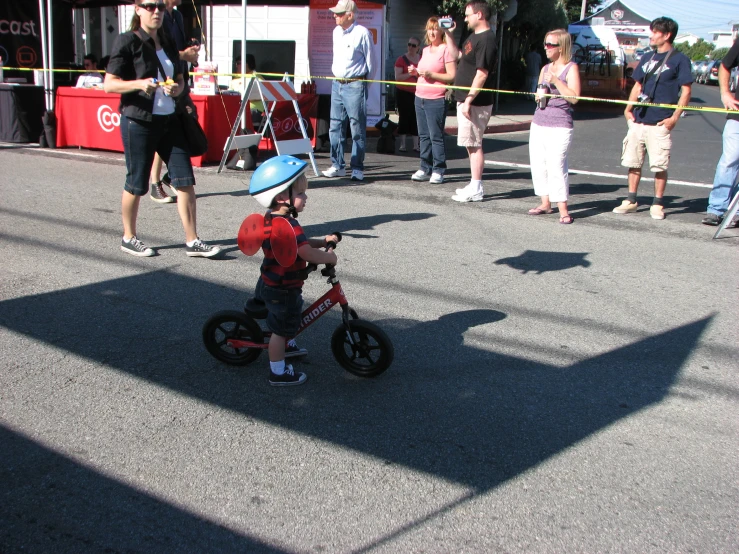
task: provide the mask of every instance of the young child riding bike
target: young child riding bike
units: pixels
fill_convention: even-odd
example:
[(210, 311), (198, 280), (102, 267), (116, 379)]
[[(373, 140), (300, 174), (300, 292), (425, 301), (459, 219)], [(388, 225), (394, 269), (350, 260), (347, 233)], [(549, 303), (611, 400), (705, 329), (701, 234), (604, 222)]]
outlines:
[(288, 155), (281, 155), (265, 161), (254, 171), (248, 191), (262, 206), (270, 209), (271, 218), (284, 218), (293, 229), (297, 243), (297, 259), (288, 267), (282, 267), (275, 257), (273, 249), (273, 236), (267, 237), (262, 243), (264, 258), (260, 270), (261, 274), (256, 287), (255, 296), (264, 302), (268, 311), (266, 325), (272, 333), (268, 349), (270, 364), (269, 384), (273, 386), (303, 385), (307, 378), (306, 374), (301, 372), (296, 373), (291, 365), (285, 363), (286, 341), (295, 337), (300, 326), (303, 300), (302, 291), (307, 263), (333, 265), (337, 263), (337, 257), (332, 248), (328, 248), (329, 241), (336, 243), (341, 239), (336, 235), (328, 235), (321, 239), (307, 239), (297, 219), (298, 214), (304, 210), (306, 204), (308, 183), (306, 176), (307, 162)]

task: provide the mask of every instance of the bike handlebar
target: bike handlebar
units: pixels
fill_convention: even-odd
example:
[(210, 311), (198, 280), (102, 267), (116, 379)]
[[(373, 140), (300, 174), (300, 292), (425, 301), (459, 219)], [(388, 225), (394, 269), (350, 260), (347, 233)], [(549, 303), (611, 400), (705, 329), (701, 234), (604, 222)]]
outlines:
[[(332, 272), (336, 264), (325, 264), (325, 268), (321, 270), (321, 274), (325, 276), (333, 276)], [(306, 267), (306, 269), (309, 273), (318, 270), (318, 264), (313, 263), (309, 263)], [(326, 245), (326, 251), (337, 248), (337, 242), (333, 241), (328, 241)], [(341, 242), (342, 238), (343, 238), (341, 233), (337, 231), (330, 233), (334, 235), (338, 238), (338, 242)]]

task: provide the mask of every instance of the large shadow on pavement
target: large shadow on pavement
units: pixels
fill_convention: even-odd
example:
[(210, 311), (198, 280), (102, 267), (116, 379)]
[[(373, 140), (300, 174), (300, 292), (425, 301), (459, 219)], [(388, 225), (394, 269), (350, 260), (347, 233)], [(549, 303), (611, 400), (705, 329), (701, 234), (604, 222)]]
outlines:
[[(531, 352), (515, 357), (496, 352), (496, 343), (476, 343), (475, 327), (494, 324), (508, 315), (488, 308), (444, 314), (436, 320), (420, 322), (412, 319), (376, 321), (392, 338), (397, 355), (393, 366), (382, 376), (367, 381), (341, 371), (329, 353), (329, 337), (339, 320), (333, 312), (316, 323), (300, 342), (311, 350), (309, 361), (301, 366), (311, 376), (306, 386), (271, 390), (267, 384), (267, 359), (263, 357), (244, 369), (222, 365), (207, 354), (199, 338), (204, 319), (220, 308), (237, 308), (243, 299), (242, 291), (162, 271), (101, 282), (77, 288), (0, 302), (0, 326), (107, 366), (100, 371), (118, 370), (203, 401), (383, 460), (471, 487), (476, 494), (494, 488), (626, 417), (663, 400), (711, 318), (701, 319), (562, 368), (533, 361), (538, 344), (530, 343)], [(8, 435), (16, 444), (13, 455), (19, 460), (47, 459), (50, 473), (69, 477), (75, 470), (70, 462), (41, 451), (27, 442)], [(218, 541), (236, 540), (223, 532), (140, 496), (145, 512), (164, 511), (172, 530), (190, 520), (201, 533), (213, 532)], [(109, 513), (123, 517), (129, 512), (128, 489), (108, 483), (108, 491), (97, 501), (110, 507)], [(76, 520), (99, 507), (81, 497), (67, 500)], [(47, 492), (42, 482), (29, 479), (25, 495), (43, 503)], [(173, 306), (170, 297), (158, 294), (164, 289), (188, 291), (188, 303)], [(35, 513), (32, 505), (25, 505), (14, 512), (5, 507), (0, 527), (7, 527), (16, 513)], [(140, 340), (149, 335), (158, 340)], [(110, 532), (125, 532), (115, 526)]]
[(0, 551), (5, 552), (207, 552), (243, 552), (276, 553), (284, 551), (238, 534), (224, 527), (167, 504), (116, 480), (104, 476), (5, 427), (0, 424), (0, 480), (2, 487), (0, 494)]

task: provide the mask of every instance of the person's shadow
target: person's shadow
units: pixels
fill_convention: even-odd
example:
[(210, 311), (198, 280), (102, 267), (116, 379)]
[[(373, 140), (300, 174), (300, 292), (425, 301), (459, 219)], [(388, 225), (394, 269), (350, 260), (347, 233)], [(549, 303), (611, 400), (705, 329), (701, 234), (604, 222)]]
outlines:
[(534, 272), (538, 275), (542, 274), (546, 272), (567, 270), (576, 267), (581, 267), (586, 268), (590, 267), (591, 262), (585, 259), (588, 253), (581, 253), (546, 251), (526, 250), (521, 255), (512, 257), (502, 258), (495, 261), (495, 265), (505, 265), (520, 271), (524, 274), (530, 272)]

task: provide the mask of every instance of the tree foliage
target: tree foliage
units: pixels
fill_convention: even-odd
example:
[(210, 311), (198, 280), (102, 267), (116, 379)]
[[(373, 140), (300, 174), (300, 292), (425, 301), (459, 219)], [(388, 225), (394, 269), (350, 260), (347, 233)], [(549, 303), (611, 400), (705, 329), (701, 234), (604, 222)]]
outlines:
[(729, 48), (725, 47), (726, 48), (721, 48), (713, 50), (710, 55), (710, 57), (714, 60), (721, 60), (728, 54)]
[[(565, 0), (565, 8), (569, 23), (573, 23), (581, 20), (581, 16), (582, 0)], [(586, 0), (586, 4), (585, 17), (587, 17), (593, 12), (593, 8), (597, 7), (600, 4), (602, 4), (602, 0)]]
[[(465, 7), (469, 0), (442, 0), (441, 4), (437, 9), (438, 13), (443, 14), (448, 14), (454, 16), (454, 17), (463, 16)], [(498, 11), (504, 11), (508, 6), (510, 0), (487, 0), (487, 3), (491, 6), (491, 10), (495, 13)]]
[(675, 44), (676, 50), (685, 54), (692, 61), (696, 61), (705, 60), (714, 50), (714, 44), (703, 40), (704, 39), (699, 39), (696, 43), (691, 46), (687, 41), (679, 44)]

